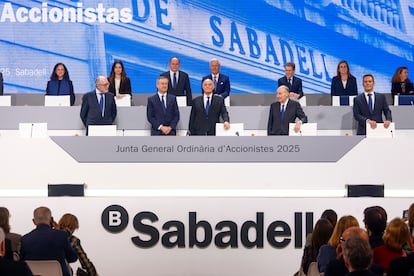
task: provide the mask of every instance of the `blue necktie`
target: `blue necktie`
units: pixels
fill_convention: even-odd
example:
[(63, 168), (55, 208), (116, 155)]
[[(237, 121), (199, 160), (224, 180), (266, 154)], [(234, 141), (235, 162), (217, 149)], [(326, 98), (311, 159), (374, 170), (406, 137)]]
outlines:
[(373, 112), (373, 106), (372, 99), (372, 95), (370, 92), (368, 95), (368, 102), (369, 110), (372, 115)]
[(282, 120), (284, 119), (285, 108), (283, 103), (280, 114), (281, 121)]
[(104, 116), (104, 105), (105, 107), (104, 98), (104, 94), (102, 93), (100, 93), (100, 101), (99, 101), (101, 112), (103, 118)]
[(210, 97), (207, 97), (207, 100), (205, 108), (206, 110), (206, 114), (207, 116), (209, 111), (210, 105)]
[(166, 113), (166, 107), (164, 99), (164, 95), (162, 95), (162, 101), (161, 99), (162, 105), (162, 106), (164, 114)]
[(289, 88), (293, 87), (292, 86), (292, 80), (290, 77), (288, 80)]
[(174, 72), (173, 79), (173, 89), (175, 90), (177, 86), (177, 83), (176, 72)]

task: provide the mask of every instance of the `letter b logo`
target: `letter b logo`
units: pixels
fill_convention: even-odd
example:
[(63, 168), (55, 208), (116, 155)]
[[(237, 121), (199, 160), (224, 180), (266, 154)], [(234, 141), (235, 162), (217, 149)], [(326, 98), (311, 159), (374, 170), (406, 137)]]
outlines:
[(127, 211), (122, 206), (118, 205), (111, 205), (106, 208), (102, 213), (101, 218), (101, 222), (104, 228), (109, 232), (114, 233), (118, 233), (122, 231), (126, 228), (128, 224), (129, 218)]

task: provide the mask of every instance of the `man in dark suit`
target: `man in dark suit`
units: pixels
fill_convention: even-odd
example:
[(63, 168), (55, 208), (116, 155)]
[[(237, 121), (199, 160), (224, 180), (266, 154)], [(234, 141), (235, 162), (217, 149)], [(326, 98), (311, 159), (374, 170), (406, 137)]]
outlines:
[[(374, 93), (374, 84), (375, 84), (373, 75), (369, 74), (363, 75), (363, 81), (364, 93), (361, 94), (354, 98), (353, 113), (355, 119), (358, 123), (357, 131), (357, 135), (366, 135), (366, 124), (368, 123), (371, 128), (374, 129), (377, 127), (377, 123), (384, 123), (384, 127), (388, 128), (392, 120), (391, 111), (384, 95), (380, 93)], [(382, 115), (383, 113), (385, 117), (385, 121), (383, 121)]]
[(349, 271), (348, 276), (354, 275), (357, 276), (378, 276), (384, 274), (377, 274), (368, 269), (372, 262), (373, 255), (372, 250), (367, 240), (363, 238), (355, 236), (356, 237), (350, 237), (344, 242), (343, 247), (343, 252), (344, 260), (345, 264)]
[(289, 88), (284, 85), (277, 88), (276, 95), (278, 101), (271, 104), (270, 109), (268, 122), (267, 135), (289, 135), (289, 123), (295, 123), (294, 131), (296, 132), (300, 131), (301, 123), (307, 123), (307, 117), (303, 111), (302, 107), (300, 105), (297, 101), (289, 99)]
[(188, 74), (184, 72), (179, 70), (180, 66), (180, 61), (178, 57), (172, 57), (169, 62), (170, 70), (161, 74), (161, 76), (167, 77), (169, 81), (168, 88), (168, 94), (176, 96), (186, 96), (187, 106), (191, 106), (192, 100), (192, 93)]
[(1, 72), (0, 73), (0, 95), (3, 95), (4, 88), (3, 81), (3, 76)]
[(102, 76), (98, 76), (95, 82), (96, 89), (92, 91), (85, 94), (82, 99), (82, 104), (80, 114), (81, 119), (86, 128), (88, 134), (88, 125), (111, 125), (115, 119), (117, 114), (117, 110), (116, 105), (114, 98), (114, 94), (108, 92), (109, 83), (106, 77)]
[(147, 109), (147, 119), (151, 125), (151, 135), (176, 135), (176, 127), (179, 120), (179, 111), (176, 99), (176, 97), (167, 93), (168, 85), (168, 80), (165, 76), (161, 76), (157, 78), (156, 84), (158, 92), (154, 95), (148, 98)]
[(189, 124), (189, 130), (191, 135), (215, 135), (216, 123), (220, 123), (220, 116), (224, 122), (224, 128), (229, 129), (230, 127), (229, 118), (227, 110), (224, 103), (224, 99), (221, 97), (213, 94), (214, 86), (213, 81), (209, 79), (204, 80), (202, 85), (203, 91), (203, 96), (200, 96), (194, 99), (193, 104), (191, 110)]
[(284, 85), (288, 87), (290, 92), (290, 97), (295, 99), (299, 99), (300, 98), (304, 95), (302, 87), (302, 80), (294, 75), (295, 71), (295, 63), (291, 62), (289, 62), (285, 64), (285, 76), (279, 79), (278, 82), (278, 87)]
[(202, 84), (205, 79), (209, 79), (213, 80), (214, 88), (213, 93), (214, 95), (218, 95), (224, 98), (226, 98), (230, 93), (230, 84), (229, 77), (223, 74), (219, 73), (221, 65), (218, 59), (212, 59), (210, 62), (210, 66), (211, 74), (207, 75), (202, 78)]
[(21, 238), (21, 247), (20, 256), (22, 260), (56, 260), (60, 263), (62, 270), (64, 276), (71, 276), (67, 263), (75, 262), (78, 258), (76, 251), (71, 246), (69, 242), (69, 233), (66, 231), (53, 229), (51, 226), (53, 221), (50, 209), (46, 207), (39, 207), (34, 210), (33, 222), (36, 226), (36, 228)]

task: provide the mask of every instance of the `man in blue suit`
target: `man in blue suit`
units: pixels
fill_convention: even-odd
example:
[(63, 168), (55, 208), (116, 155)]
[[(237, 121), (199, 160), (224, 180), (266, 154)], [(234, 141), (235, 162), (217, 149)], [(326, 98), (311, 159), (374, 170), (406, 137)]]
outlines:
[(295, 71), (295, 63), (291, 62), (289, 62), (285, 64), (285, 76), (283, 77), (278, 80), (278, 87), (284, 85), (288, 87), (290, 92), (289, 97), (296, 99), (300, 98), (304, 95), (302, 87), (302, 80), (294, 75)]
[(172, 57), (169, 62), (170, 70), (165, 72), (160, 75), (166, 77), (167, 77), (169, 81), (168, 86), (168, 94), (176, 96), (186, 96), (187, 106), (191, 106), (192, 102), (192, 94), (189, 77), (187, 73), (183, 71), (179, 70), (180, 66), (180, 59), (177, 57)]
[(179, 111), (176, 99), (176, 97), (167, 93), (168, 85), (168, 78), (161, 76), (157, 78), (156, 84), (158, 92), (154, 95), (148, 98), (147, 109), (147, 119), (151, 125), (151, 135), (176, 135), (176, 127), (179, 120)]
[[(384, 127), (388, 128), (392, 120), (391, 111), (386, 100), (385, 96), (383, 94), (374, 92), (374, 87), (375, 83), (373, 75), (369, 74), (363, 75), (363, 81), (364, 93), (361, 94), (354, 98), (353, 113), (355, 119), (358, 123), (357, 131), (357, 135), (366, 135), (366, 124), (368, 123), (373, 130), (377, 127), (377, 123), (384, 123)], [(385, 121), (383, 121), (382, 113), (385, 117)]]
[(98, 76), (95, 82), (96, 89), (92, 91), (85, 94), (82, 99), (82, 104), (80, 114), (81, 119), (86, 128), (88, 134), (88, 125), (111, 125), (115, 119), (117, 114), (117, 109), (116, 104), (114, 98), (114, 94), (108, 92), (109, 82), (105, 76)]
[(289, 99), (289, 88), (284, 85), (277, 88), (276, 96), (278, 101), (271, 104), (269, 114), (268, 124), (267, 131), (267, 135), (289, 135), (289, 123), (295, 123), (294, 131), (299, 133), (302, 123), (307, 123), (307, 117), (303, 111), (302, 107), (297, 101)]
[(205, 79), (209, 79), (213, 80), (214, 87), (213, 94), (221, 96), (222, 98), (226, 98), (230, 93), (230, 84), (229, 77), (225, 75), (220, 73), (220, 68), (221, 66), (219, 60), (214, 58), (210, 62), (210, 66), (211, 74), (207, 75), (202, 78), (202, 84)]
[(21, 245), (20, 256), (22, 260), (56, 260), (60, 263), (62, 270), (64, 276), (71, 276), (67, 263), (75, 262), (78, 258), (76, 251), (71, 246), (69, 242), (69, 232), (62, 230), (57, 230), (52, 228), (53, 221), (50, 209), (46, 207), (39, 207), (34, 210), (33, 222), (36, 226), (36, 228), (21, 238)]

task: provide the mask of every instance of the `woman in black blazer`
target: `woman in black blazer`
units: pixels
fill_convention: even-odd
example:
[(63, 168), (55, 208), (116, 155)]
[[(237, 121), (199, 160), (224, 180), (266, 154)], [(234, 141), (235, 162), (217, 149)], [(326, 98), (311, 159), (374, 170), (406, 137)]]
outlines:
[(338, 63), (337, 70), (337, 75), (332, 79), (331, 88), (331, 96), (353, 96), (358, 94), (358, 91), (356, 79), (350, 72), (348, 63), (344, 60), (343, 60)]
[(408, 68), (404, 66), (398, 67), (392, 78), (392, 87), (391, 92), (392, 96), (399, 95), (413, 95), (414, 93), (414, 89), (413, 84), (408, 77)]
[(112, 66), (111, 72), (109, 78), (108, 76), (108, 80), (110, 84), (108, 91), (112, 93), (118, 98), (122, 98), (125, 94), (129, 94), (132, 98), (132, 92), (130, 80), (127, 76), (125, 72), (123, 63), (120, 61), (115, 61)]

